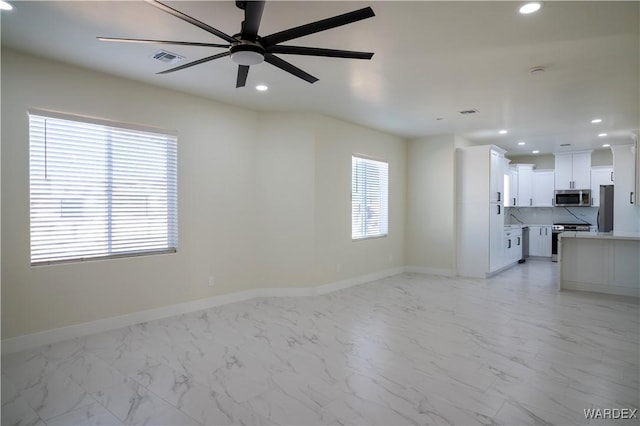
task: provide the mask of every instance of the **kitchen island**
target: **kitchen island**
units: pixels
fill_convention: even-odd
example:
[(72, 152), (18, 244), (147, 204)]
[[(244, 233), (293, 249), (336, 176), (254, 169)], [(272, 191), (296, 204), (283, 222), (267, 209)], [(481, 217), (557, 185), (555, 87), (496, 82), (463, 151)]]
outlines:
[(559, 235), (558, 246), (560, 270), (559, 290), (579, 290), (626, 296), (640, 297), (640, 233), (609, 232), (605, 233), (589, 232), (564, 232)]

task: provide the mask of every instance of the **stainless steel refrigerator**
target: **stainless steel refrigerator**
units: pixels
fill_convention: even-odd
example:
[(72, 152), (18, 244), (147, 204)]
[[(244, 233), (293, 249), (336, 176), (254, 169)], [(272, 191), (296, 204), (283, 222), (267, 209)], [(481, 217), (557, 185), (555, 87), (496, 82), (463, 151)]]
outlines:
[(600, 195), (597, 222), (598, 220), (598, 232), (608, 232), (613, 231), (614, 187), (614, 185), (600, 185)]

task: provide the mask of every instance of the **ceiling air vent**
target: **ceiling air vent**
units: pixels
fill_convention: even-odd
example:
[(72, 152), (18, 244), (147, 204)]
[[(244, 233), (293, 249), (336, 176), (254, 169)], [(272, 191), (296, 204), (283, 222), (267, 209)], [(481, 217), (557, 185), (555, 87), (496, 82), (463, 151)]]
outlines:
[(185, 59), (185, 57), (174, 53), (163, 50), (160, 50), (153, 55), (153, 58), (162, 62), (172, 64), (179, 62)]
[(469, 109), (467, 110), (463, 110), (458, 112), (463, 115), (467, 115), (474, 114), (478, 112), (476, 109)]

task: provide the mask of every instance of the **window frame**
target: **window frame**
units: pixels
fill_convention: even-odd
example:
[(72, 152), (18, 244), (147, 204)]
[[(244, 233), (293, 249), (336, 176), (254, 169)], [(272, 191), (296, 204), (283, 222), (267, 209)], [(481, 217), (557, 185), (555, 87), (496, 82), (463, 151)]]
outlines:
[[(385, 238), (389, 236), (389, 172), (390, 164), (387, 160), (359, 153), (352, 153), (351, 190), (351, 241), (353, 242), (374, 239)], [(382, 185), (386, 191), (379, 190), (378, 192), (382, 195), (382, 207), (385, 211), (380, 217), (385, 219), (385, 221), (382, 232), (374, 235), (364, 235), (358, 237), (354, 236), (354, 188), (357, 183), (354, 184), (354, 171), (353, 166), (356, 159), (374, 163), (380, 163), (386, 165), (386, 182)]]
[[(73, 114), (36, 108), (28, 108), (27, 112), (29, 127), (28, 136), (29, 150), (28, 161), (29, 183), (29, 257), (31, 266), (36, 267), (59, 264), (84, 262), (162, 254), (177, 253), (179, 240), (178, 203), (178, 154), (177, 135), (176, 131)], [(33, 140), (32, 129), (32, 116), (47, 119), (72, 121), (81, 125), (94, 126), (103, 126), (107, 132), (132, 132), (127, 137), (133, 137), (138, 132), (154, 134), (160, 138), (166, 138), (165, 142), (166, 152), (164, 158), (167, 169), (167, 179), (162, 183), (166, 188), (164, 202), (166, 202), (166, 248), (158, 248), (144, 249), (144, 243), (152, 240), (141, 238), (137, 241), (135, 246), (124, 251), (113, 250), (113, 235), (109, 230), (102, 244), (109, 246), (105, 251), (109, 254), (91, 254), (90, 250), (91, 246), (78, 250), (78, 254), (74, 256), (70, 253), (68, 257), (56, 256), (34, 260), (33, 253), (34, 248), (33, 219), (34, 210), (32, 206), (35, 200), (32, 193), (34, 189), (33, 173), (34, 163), (33, 147), (40, 142)], [(108, 176), (101, 197), (105, 197), (104, 218), (107, 228), (111, 229), (114, 225), (112, 216), (115, 211), (112, 206), (113, 196), (111, 192), (114, 170), (108, 153), (102, 162)], [(104, 141), (109, 153), (113, 148), (114, 140)], [(60, 199), (61, 205), (60, 217), (65, 217), (62, 207), (66, 200)], [(46, 124), (45, 126), (44, 148), (46, 153)], [(145, 158), (138, 155), (138, 163)], [(150, 137), (142, 143), (150, 143)], [(133, 193), (139, 195), (145, 193), (140, 191)], [(96, 247), (100, 247), (100, 242), (96, 241)], [(36, 188), (43, 183), (36, 183)], [(162, 145), (158, 145), (158, 149), (162, 149)], [(153, 233), (152, 238), (158, 235)]]

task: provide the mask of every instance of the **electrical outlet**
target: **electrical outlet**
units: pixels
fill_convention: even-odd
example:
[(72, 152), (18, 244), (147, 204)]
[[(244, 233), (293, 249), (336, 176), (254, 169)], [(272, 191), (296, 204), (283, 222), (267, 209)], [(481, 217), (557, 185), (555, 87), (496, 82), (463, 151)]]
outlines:
[(336, 272), (341, 272), (341, 264), (338, 263), (336, 266)]
[(389, 254), (389, 262), (392, 262), (393, 260), (393, 254)]
[(215, 284), (215, 278), (212, 274), (210, 277), (209, 275), (208, 283), (209, 287), (213, 287)]

